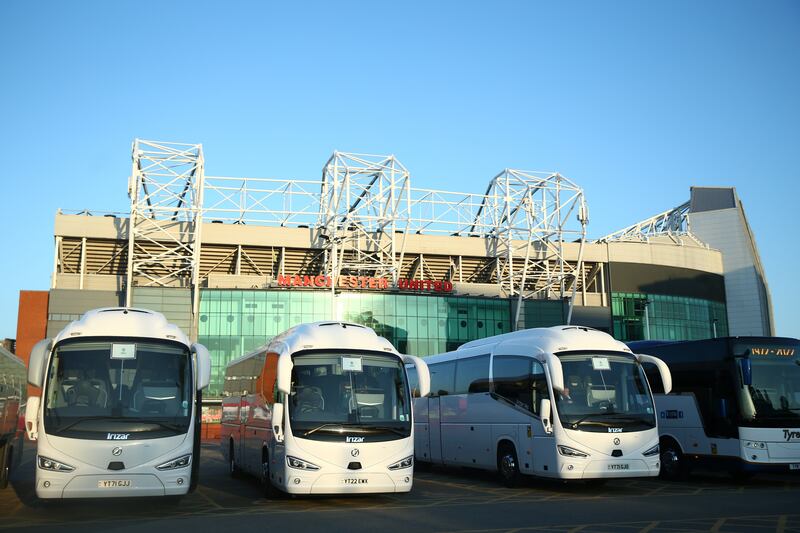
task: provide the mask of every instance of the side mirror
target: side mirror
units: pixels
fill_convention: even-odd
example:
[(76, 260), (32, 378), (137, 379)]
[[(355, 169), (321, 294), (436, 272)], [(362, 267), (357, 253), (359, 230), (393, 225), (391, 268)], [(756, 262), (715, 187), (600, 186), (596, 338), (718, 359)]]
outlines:
[(32, 349), (29, 360), (28, 373), (28, 383), (36, 387), (41, 388), (43, 384), (46, 365), (51, 348), (52, 339), (45, 339), (38, 342)]
[(272, 419), (271, 423), (274, 436), (276, 442), (283, 442), (284, 440), (283, 428), (284, 408), (283, 403), (275, 402), (272, 406)]
[(540, 414), (543, 426), (545, 432), (549, 434), (553, 431), (551, 419), (552, 414), (551, 401), (546, 398), (541, 400), (540, 405)]
[(545, 361), (548, 367), (551, 380), (551, 387), (557, 391), (563, 391), (564, 387), (563, 369), (559, 358), (553, 354), (545, 354)]
[(40, 402), (40, 397), (36, 396), (32, 396), (27, 399), (27, 404), (25, 414), (25, 429), (29, 440), (34, 441), (38, 440), (38, 426)]
[(197, 367), (196, 370), (197, 379), (196, 388), (198, 391), (207, 387), (210, 383), (211, 367), (211, 359), (209, 351), (204, 345), (198, 344), (192, 344), (192, 352), (196, 354)]
[(720, 419), (728, 419), (728, 408), (727, 399), (723, 398), (719, 398), (717, 408), (717, 414)]
[(653, 364), (658, 368), (664, 390), (664, 394), (669, 394), (672, 389), (672, 384), (671, 373), (666, 363), (660, 359), (651, 355), (641, 354), (636, 354), (636, 358), (642, 363), (649, 363)]
[(403, 362), (407, 364), (413, 364), (417, 371), (419, 386), (419, 397), (423, 398), (428, 396), (430, 393), (430, 373), (427, 365), (421, 358), (410, 355), (403, 355)]
[(752, 386), (752, 369), (751, 360), (748, 358), (743, 358), (738, 360), (743, 383), (743, 385), (748, 386)]
[(293, 367), (293, 363), (290, 355), (286, 353), (280, 355), (278, 359), (277, 380), (277, 385), (278, 391), (288, 395), (291, 391), (291, 375)]

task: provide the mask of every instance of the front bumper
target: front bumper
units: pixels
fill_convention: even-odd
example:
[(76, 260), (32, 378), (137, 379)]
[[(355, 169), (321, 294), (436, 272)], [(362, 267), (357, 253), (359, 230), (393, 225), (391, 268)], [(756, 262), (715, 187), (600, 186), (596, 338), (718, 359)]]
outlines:
[(409, 492), (413, 484), (413, 468), (405, 469), (396, 473), (369, 472), (365, 471), (332, 473), (308, 472), (287, 468), (285, 482), (282, 489), (290, 494), (343, 494), (366, 493), (396, 493)]

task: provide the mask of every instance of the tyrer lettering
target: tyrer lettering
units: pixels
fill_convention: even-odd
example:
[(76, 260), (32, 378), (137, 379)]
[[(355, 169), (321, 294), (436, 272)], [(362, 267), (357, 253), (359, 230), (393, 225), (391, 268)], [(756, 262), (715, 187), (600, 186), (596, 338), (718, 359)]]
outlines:
[(783, 430), (784, 434), (785, 441), (789, 441), (793, 439), (800, 439), (800, 431), (794, 431), (786, 429)]

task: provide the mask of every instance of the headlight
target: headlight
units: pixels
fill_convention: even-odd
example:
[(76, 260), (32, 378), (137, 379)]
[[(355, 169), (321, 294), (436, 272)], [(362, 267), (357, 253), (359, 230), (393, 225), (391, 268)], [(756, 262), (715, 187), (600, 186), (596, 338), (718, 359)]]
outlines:
[(766, 449), (766, 444), (765, 442), (753, 441), (745, 441), (744, 445), (746, 448), (759, 449)]
[(64, 463), (59, 462), (49, 458), (42, 456), (38, 456), (38, 465), (40, 469), (52, 471), (65, 472), (70, 472), (75, 470), (75, 467)]
[(320, 469), (320, 467), (314, 464), (292, 456), (287, 456), (287, 465), (292, 468), (298, 469), (305, 470), (315, 471)]
[(641, 454), (646, 457), (649, 457), (660, 454), (660, 448), (659, 444), (656, 444), (656, 445), (648, 449)]
[(191, 465), (192, 454), (189, 454), (176, 458), (155, 467), (158, 470), (170, 470), (185, 467)]
[(587, 457), (591, 454), (586, 453), (570, 447), (562, 445), (558, 445), (557, 447), (560, 454), (564, 456), (571, 457)]
[(413, 466), (413, 456), (409, 456), (399, 461), (388, 466), (388, 470), (397, 470), (402, 469), (409, 468)]

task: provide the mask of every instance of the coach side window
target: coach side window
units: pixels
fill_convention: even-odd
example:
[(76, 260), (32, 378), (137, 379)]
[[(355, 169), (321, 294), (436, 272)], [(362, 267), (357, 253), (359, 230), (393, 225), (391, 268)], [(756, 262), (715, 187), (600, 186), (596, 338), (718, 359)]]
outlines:
[(429, 368), (431, 376), (431, 396), (440, 396), (452, 394), (454, 389), (455, 373), (455, 361), (433, 364)]
[(482, 355), (458, 360), (456, 370), (455, 387), (454, 394), (478, 393), (489, 392), (489, 355)]
[(532, 364), (537, 362), (529, 358), (517, 356), (495, 356), (493, 364), (493, 383), (494, 393), (515, 405), (530, 412), (534, 412), (533, 399), (533, 387)]

